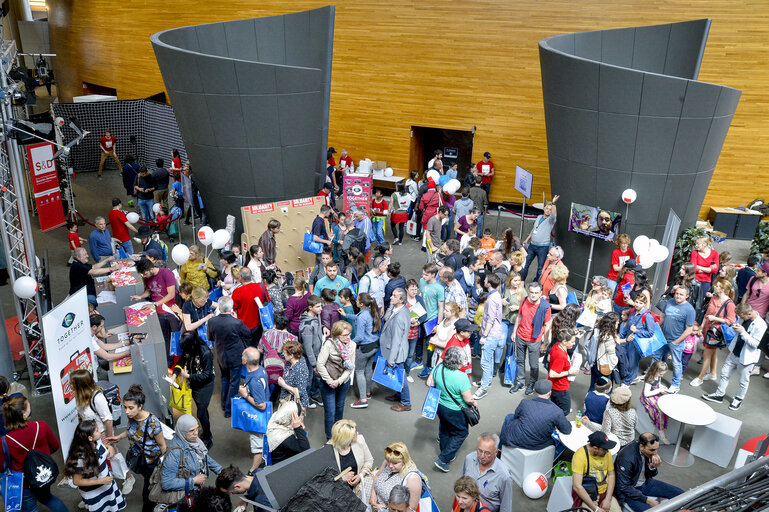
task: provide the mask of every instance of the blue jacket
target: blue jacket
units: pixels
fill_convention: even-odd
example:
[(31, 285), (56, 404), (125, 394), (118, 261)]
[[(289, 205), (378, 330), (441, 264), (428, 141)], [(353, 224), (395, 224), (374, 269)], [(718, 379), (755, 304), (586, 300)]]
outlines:
[[(201, 468), (197, 455), (192, 450), (187, 443), (181, 441), (175, 436), (167, 443), (167, 450), (163, 462), (161, 486), (165, 491), (184, 489), (187, 494), (194, 488), (193, 477), (201, 473), (208, 475), (209, 469), (218, 475), (223, 468), (207, 454), (205, 468)], [(190, 472), (190, 478), (186, 479), (176, 478), (180, 463), (180, 454), (183, 452), (185, 463)], [(178, 449), (174, 447), (180, 448), (182, 452)]]
[(390, 298), (394, 290), (398, 288), (402, 288), (405, 292), (406, 286), (406, 280), (402, 275), (397, 277), (389, 280), (385, 286), (385, 294), (384, 299), (385, 309), (389, 308), (390, 304)]
[(551, 436), (555, 428), (566, 434), (571, 433), (571, 424), (565, 417), (562, 409), (549, 400), (537, 397), (533, 399), (525, 399), (520, 402), (514, 414), (508, 414), (503, 423), (500, 439), (502, 445), (511, 446), (532, 450), (542, 449), (555, 442)]
[(632, 313), (627, 322), (621, 325), (619, 332), (619, 337), (624, 339), (631, 333), (630, 326), (635, 325), (637, 330), (636, 331), (635, 336), (642, 338), (648, 338), (654, 335), (655, 329), (655, 320), (648, 308), (639, 313), (637, 310), (633, 309)]
[(650, 467), (647, 460), (641, 454), (638, 440), (633, 442), (625, 446), (618, 454), (614, 463), (616, 476), (616, 496), (620, 502), (624, 502), (628, 499), (639, 501), (645, 501), (647, 497), (642, 494), (636, 487), (636, 486), (643, 471), (647, 481), (658, 474), (658, 469)]
[(373, 333), (373, 319), (368, 309), (363, 309), (356, 315), (355, 326), (355, 337), (353, 340), (357, 346), (375, 343), (378, 341), (379, 337), (378, 333)]
[(94, 229), (89, 236), (89, 243), (91, 254), (95, 261), (99, 262), (101, 257), (113, 255), (112, 237), (108, 228), (102, 232), (98, 229)]

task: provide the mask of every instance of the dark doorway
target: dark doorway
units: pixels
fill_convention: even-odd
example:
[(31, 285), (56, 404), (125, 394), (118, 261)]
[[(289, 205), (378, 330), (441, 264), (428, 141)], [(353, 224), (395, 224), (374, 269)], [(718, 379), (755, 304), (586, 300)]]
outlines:
[(468, 131), (412, 126), (411, 133), (410, 169), (419, 171), (420, 176), (424, 175), (428, 162), (433, 158), (435, 149), (441, 150), (444, 154), (443, 163), (445, 172), (451, 164), (458, 163), (458, 179), (462, 182), (467, 173), (468, 168), (472, 158), (473, 140), (473, 131)]

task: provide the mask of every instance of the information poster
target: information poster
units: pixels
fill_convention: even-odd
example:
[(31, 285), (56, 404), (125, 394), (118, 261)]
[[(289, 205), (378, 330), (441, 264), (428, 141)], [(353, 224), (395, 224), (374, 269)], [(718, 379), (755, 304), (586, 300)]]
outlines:
[(75, 396), (69, 382), (69, 372), (79, 369), (86, 369), (95, 374), (94, 356), (91, 349), (91, 336), (86, 287), (84, 287), (70, 296), (43, 317), (42, 324), (54, 406), (56, 414), (59, 436), (62, 445), (64, 459), (66, 459), (78, 420)]
[(347, 215), (353, 207), (358, 209), (362, 208), (366, 211), (367, 215), (370, 214), (370, 210), (372, 198), (372, 179), (371, 175), (351, 174), (343, 177), (343, 210)]
[(41, 230), (46, 231), (66, 224), (63, 210), (60, 187), (55, 160), (53, 159), (54, 147), (50, 142), (35, 144), (26, 146), (29, 167), (31, 174), (31, 179)]
[(619, 233), (622, 216), (620, 213), (614, 212), (594, 206), (589, 206), (576, 203), (572, 203), (571, 206), (568, 230), (607, 241), (614, 241)]
[(528, 199), (531, 199), (531, 191), (533, 180), (533, 174), (519, 166), (516, 166), (515, 183), (515, 189), (523, 195)]

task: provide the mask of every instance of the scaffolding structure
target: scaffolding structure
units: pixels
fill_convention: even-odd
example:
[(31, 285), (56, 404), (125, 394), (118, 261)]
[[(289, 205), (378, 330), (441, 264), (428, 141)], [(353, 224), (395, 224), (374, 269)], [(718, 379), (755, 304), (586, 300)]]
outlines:
[[(10, 79), (9, 73), (17, 58), (16, 41), (3, 40), (0, 44), (0, 113), (2, 124), (0, 136), (0, 232), (7, 259), (9, 276), (12, 284), (21, 276), (31, 276), (39, 283), (41, 278), (36, 267), (34, 243), (24, 185), (23, 167), (18, 143), (13, 134), (16, 118), (13, 100), (24, 96), (23, 85)], [(14, 295), (14, 304), (19, 323), (20, 336), (24, 345), (27, 369), (33, 393), (37, 395), (50, 391), (50, 381), (41, 325), (42, 311), (40, 296), (36, 293), (32, 298), (24, 299)]]

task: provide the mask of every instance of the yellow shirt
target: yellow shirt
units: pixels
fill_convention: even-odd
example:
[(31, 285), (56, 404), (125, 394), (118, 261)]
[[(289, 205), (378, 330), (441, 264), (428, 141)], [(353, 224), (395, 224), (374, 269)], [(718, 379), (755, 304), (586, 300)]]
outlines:
[(477, 308), (476, 312), (473, 318), (473, 322), (477, 325), (480, 326), (482, 322), (484, 311), (484, 304), (480, 304)]
[[(591, 476), (595, 477), (598, 484), (598, 490), (599, 494), (603, 494), (607, 491), (608, 485), (608, 475), (609, 471), (614, 471), (613, 461), (611, 453), (607, 451), (603, 457), (596, 457), (590, 454), (590, 472), (587, 476)], [(572, 459), (572, 470), (573, 474), (580, 474), (585, 475), (587, 470), (587, 462), (585, 448), (580, 448), (574, 455)]]
[(195, 286), (199, 286), (209, 291), (209, 285), (207, 277), (207, 272), (211, 277), (215, 277), (216, 271), (210, 261), (206, 258), (205, 263), (207, 271), (198, 268), (201, 262), (198, 260), (190, 260), (179, 267), (179, 273), (181, 282), (189, 282)]

